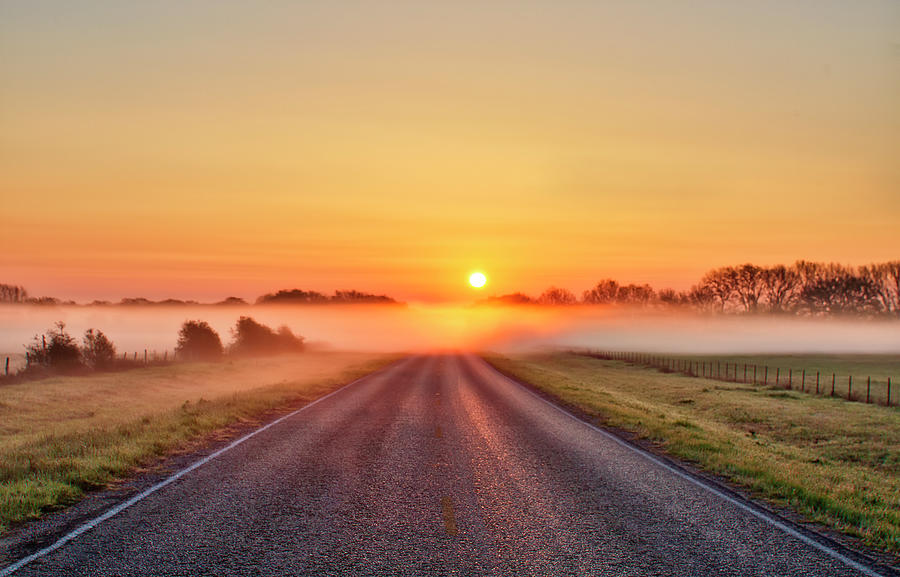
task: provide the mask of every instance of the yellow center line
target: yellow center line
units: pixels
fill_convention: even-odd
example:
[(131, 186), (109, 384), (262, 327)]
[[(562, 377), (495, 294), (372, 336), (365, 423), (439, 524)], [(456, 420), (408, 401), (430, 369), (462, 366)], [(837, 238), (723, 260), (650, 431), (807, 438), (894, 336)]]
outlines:
[(450, 536), (456, 536), (458, 533), (452, 500), (449, 496), (444, 496), (441, 500), (443, 516), (446, 534)]

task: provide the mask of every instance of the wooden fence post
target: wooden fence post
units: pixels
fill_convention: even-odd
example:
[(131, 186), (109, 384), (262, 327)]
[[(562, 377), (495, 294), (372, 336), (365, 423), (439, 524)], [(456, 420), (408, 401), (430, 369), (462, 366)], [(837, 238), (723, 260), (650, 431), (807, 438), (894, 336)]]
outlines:
[(871, 379), (870, 375), (867, 378), (867, 380), (866, 403), (869, 404), (870, 402)]
[(801, 392), (805, 392), (805, 376), (806, 370), (804, 369), (802, 370), (801, 387)]
[(851, 375), (849, 376), (848, 377), (848, 398), (847, 396), (848, 401), (852, 401), (852, 375)]
[(8, 376), (9, 374), (10, 357), (6, 357), (5, 368), (5, 375)]
[(790, 368), (789, 371), (789, 379), (788, 388), (792, 390), (793, 385), (792, 384), (792, 368)]
[(768, 383), (768, 367), (769, 366), (765, 365), (765, 372), (764, 383), (767, 387)]
[(818, 396), (819, 392), (819, 387), (820, 373), (817, 369), (816, 376), (816, 393)]
[(758, 384), (757, 377), (757, 366), (755, 363), (753, 366), (753, 381), (754, 385)]
[(835, 392), (835, 382), (836, 378), (835, 373), (833, 373), (832, 378), (832, 383), (830, 396), (834, 398)]
[(892, 378), (888, 377), (887, 386), (887, 406), (891, 406), (891, 379)]
[(780, 367), (779, 367), (777, 368), (776, 369), (776, 374), (775, 385), (776, 387), (780, 386)]

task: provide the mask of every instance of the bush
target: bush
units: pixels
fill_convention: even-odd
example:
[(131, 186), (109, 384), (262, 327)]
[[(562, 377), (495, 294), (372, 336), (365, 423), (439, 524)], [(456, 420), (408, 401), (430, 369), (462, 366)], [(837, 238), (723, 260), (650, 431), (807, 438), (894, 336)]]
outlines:
[(232, 330), (234, 340), (230, 347), (233, 353), (240, 355), (254, 355), (269, 354), (303, 350), (303, 338), (295, 335), (287, 326), (280, 327), (277, 332), (247, 316), (241, 316)]
[(189, 360), (218, 360), (222, 357), (224, 350), (221, 340), (217, 332), (204, 321), (185, 321), (180, 330), (176, 350), (179, 357)]
[(85, 333), (83, 339), (82, 356), (86, 364), (92, 368), (97, 369), (104, 369), (109, 368), (113, 365), (116, 354), (116, 348), (101, 330), (88, 329)]
[(26, 361), (28, 370), (40, 367), (56, 370), (73, 370), (82, 366), (81, 352), (73, 337), (66, 332), (64, 322), (57, 322), (55, 329), (50, 329), (42, 337), (35, 336), (32, 343), (26, 347)]

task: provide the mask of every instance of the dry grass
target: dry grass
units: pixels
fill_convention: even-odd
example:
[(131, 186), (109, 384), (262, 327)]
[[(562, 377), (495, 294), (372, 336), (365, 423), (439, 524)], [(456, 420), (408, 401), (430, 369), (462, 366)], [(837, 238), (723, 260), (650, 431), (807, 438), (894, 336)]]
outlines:
[(745, 487), (758, 496), (793, 509), (805, 517), (861, 539), (871, 547), (895, 554), (900, 553), (900, 410), (809, 395), (770, 387), (706, 380), (572, 354), (549, 354), (513, 357), (489, 356), (488, 360), (499, 369), (536, 386), (608, 424), (660, 444), (669, 453)]
[(103, 486), (136, 468), (181, 447), (193, 439), (241, 421), (251, 420), (280, 405), (305, 403), (389, 362), (393, 358), (375, 354), (310, 352), (302, 355), (240, 360), (215, 364), (202, 363), (178, 364), (120, 372), (73, 377), (57, 377), (0, 386), (0, 529), (80, 498), (85, 490)]

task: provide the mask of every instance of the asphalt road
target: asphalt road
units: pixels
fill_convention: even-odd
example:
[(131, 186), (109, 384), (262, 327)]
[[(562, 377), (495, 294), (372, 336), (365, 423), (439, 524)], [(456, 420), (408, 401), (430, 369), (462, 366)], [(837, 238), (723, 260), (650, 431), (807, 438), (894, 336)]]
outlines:
[(17, 576), (235, 575), (754, 575), (866, 575), (852, 561), (813, 545), (746, 506), (554, 407), (473, 356), (416, 356), (359, 381), (281, 421), (197, 467), (16, 571)]

